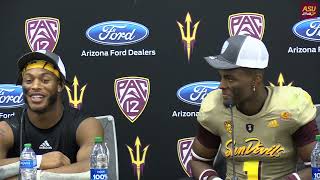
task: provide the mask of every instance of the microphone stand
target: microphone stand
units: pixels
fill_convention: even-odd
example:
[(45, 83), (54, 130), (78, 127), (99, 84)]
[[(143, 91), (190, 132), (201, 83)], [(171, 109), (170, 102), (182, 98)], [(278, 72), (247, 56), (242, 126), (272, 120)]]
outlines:
[(24, 118), (26, 110), (26, 109), (24, 106), (23, 108), (20, 119), (20, 137), (19, 142), (20, 140), (19, 144), (19, 148), (20, 152), (21, 155), (22, 150), (23, 145), (22, 147), (22, 141), (23, 133), (22, 135), (23, 131)]
[(232, 136), (232, 161), (233, 175), (231, 179), (232, 180), (238, 180), (238, 177), (236, 176), (235, 167), (235, 163), (234, 156), (235, 148), (234, 146), (235, 142), (234, 137), (235, 139), (234, 132), (234, 128), (235, 130), (234, 125), (233, 112), (232, 108), (232, 104), (231, 102), (228, 106), (230, 110), (231, 116)]
[[(23, 132), (24, 120), (25, 118), (24, 117), (26, 112), (26, 108), (24, 105), (23, 108), (20, 118), (20, 130), (19, 134), (20, 133), (19, 145), (20, 155), (22, 151), (22, 146), (23, 142), (22, 144)], [(21, 180), (20, 168), (19, 171), (18, 179)]]

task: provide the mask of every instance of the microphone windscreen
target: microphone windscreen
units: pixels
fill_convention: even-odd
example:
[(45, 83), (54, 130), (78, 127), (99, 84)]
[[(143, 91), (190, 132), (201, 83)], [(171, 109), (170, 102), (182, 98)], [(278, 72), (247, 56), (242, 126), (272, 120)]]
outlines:
[(233, 100), (230, 98), (231, 99), (227, 99), (227, 100), (223, 102), (225, 107), (227, 108), (231, 108), (234, 104), (233, 105)]

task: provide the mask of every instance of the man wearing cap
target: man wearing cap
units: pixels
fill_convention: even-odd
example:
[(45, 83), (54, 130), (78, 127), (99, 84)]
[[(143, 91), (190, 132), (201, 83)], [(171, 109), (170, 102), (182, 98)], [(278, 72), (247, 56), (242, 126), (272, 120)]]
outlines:
[[(210, 92), (202, 102), (198, 117), (199, 126), (198, 131), (192, 146), (192, 154), (191, 167), (194, 178), (202, 180), (221, 180), (217, 171), (212, 168), (212, 162), (220, 146), (220, 150), (227, 162), (227, 167), (226, 179), (255, 180), (277, 180), (281, 179), (294, 180), (300, 180), (311, 179), (310, 156), (315, 143), (315, 135), (319, 133), (315, 121), (316, 109), (309, 94), (300, 88), (287, 86), (279, 87), (268, 87), (263, 84), (263, 73), (268, 64), (268, 52), (262, 41), (249, 36), (237, 35), (226, 40), (219, 55), (206, 57), (206, 61), (213, 67), (218, 70), (221, 80), (220, 89)], [(296, 165), (299, 157), (308, 167), (296, 173)]]
[(21, 84), (23, 89), (25, 102), (27, 106), (20, 115), (4, 121), (0, 122), (0, 179), (10, 177), (17, 175), (19, 168), (19, 159), (21, 147), (24, 143), (31, 143), (33, 149), (37, 155), (38, 169), (38, 175), (43, 179), (49, 179), (50, 172), (57, 173), (77, 173), (84, 172), (89, 170), (89, 157), (95, 136), (103, 136), (104, 133), (101, 124), (96, 119), (85, 114), (69, 106), (63, 104), (61, 94), (63, 92), (66, 81), (66, 71), (61, 59), (58, 55), (48, 51), (41, 50), (35, 52), (27, 53), (18, 60), (19, 75), (17, 84)]

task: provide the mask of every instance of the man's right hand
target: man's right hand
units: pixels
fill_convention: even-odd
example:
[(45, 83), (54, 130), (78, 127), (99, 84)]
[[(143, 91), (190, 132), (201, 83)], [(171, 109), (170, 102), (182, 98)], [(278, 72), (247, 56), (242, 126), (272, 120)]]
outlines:
[(62, 153), (58, 151), (54, 151), (42, 155), (42, 160), (40, 165), (40, 169), (43, 170), (56, 168), (68, 165), (70, 165), (70, 159)]

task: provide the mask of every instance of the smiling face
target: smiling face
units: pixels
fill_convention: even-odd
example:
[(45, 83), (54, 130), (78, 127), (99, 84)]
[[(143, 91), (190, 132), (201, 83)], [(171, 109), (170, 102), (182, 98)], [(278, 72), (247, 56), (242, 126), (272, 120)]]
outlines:
[(24, 93), (24, 99), (30, 110), (39, 113), (43, 113), (45, 112), (57, 102), (57, 99), (58, 95), (62, 90), (62, 84), (58, 78), (51, 72), (45, 69), (37, 68), (33, 68), (35, 69), (30, 69), (25, 71), (22, 76), (22, 85)]
[(256, 77), (253, 72), (245, 68), (235, 68), (237, 69), (223, 70), (218, 70), (219, 74), (221, 78), (221, 82), (219, 88), (222, 90), (223, 102), (226, 106), (231, 99), (233, 103), (233, 105), (237, 105), (249, 100), (253, 97), (254, 97), (254, 93), (253, 88), (256, 84)]

